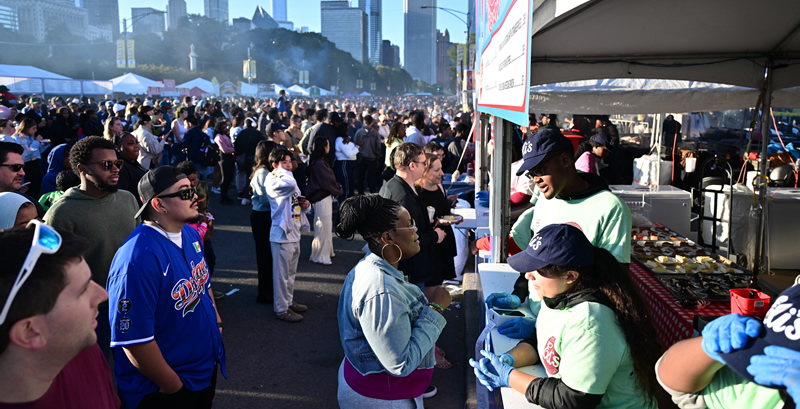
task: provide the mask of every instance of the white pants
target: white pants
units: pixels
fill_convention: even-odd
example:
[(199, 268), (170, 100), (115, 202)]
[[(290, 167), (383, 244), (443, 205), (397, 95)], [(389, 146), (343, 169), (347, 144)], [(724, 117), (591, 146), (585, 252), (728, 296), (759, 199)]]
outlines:
[(335, 256), (332, 244), (332, 196), (329, 196), (313, 204), (314, 216), (314, 237), (311, 252), (310, 261), (317, 263), (327, 264), (331, 264), (331, 257)]
[(390, 400), (384, 400), (366, 397), (359, 394), (351, 388), (344, 379), (343, 370), (344, 360), (339, 368), (337, 397), (339, 404), (339, 408), (345, 409), (424, 409), (422, 395), (414, 399)]
[(300, 242), (282, 243), (278, 243), (270, 242), (273, 262), (273, 303), (275, 314), (280, 315), (287, 312), (289, 306), (293, 301), (293, 292), (300, 252)]

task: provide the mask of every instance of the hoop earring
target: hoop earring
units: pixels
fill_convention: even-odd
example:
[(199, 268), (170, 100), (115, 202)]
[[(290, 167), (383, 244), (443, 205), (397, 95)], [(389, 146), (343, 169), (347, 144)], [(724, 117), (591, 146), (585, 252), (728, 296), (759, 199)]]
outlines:
[[(399, 262), (402, 258), (403, 253), (401, 248), (395, 243), (391, 243), (396, 247), (397, 247), (400, 252), (400, 255), (398, 259), (394, 262), (390, 262), (390, 264), (395, 264)], [(381, 249), (381, 256), (384, 260), (389, 261), (385, 258), (384, 253), (385, 248), (390, 244), (385, 244)]]

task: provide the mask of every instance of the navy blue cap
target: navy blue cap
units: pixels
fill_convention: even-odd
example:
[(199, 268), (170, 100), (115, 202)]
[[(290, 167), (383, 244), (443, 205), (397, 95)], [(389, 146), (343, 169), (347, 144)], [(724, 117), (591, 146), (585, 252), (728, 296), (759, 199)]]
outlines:
[(606, 147), (608, 147), (611, 145), (611, 141), (609, 136), (603, 132), (599, 132), (591, 137), (590, 139)]
[(508, 264), (518, 272), (525, 273), (537, 270), (552, 265), (563, 267), (580, 267), (594, 264), (594, 247), (581, 230), (571, 225), (563, 224), (553, 224), (544, 227), (535, 234), (524, 251), (508, 258)]
[(266, 128), (266, 134), (271, 137), (275, 132), (284, 130), (287, 128), (281, 123), (276, 121), (272, 121)]
[(558, 129), (545, 127), (538, 130), (526, 140), (522, 148), (523, 162), (517, 173), (518, 177), (527, 171), (534, 168), (539, 165), (548, 153), (573, 148), (572, 142), (561, 133)]
[[(720, 353), (720, 357), (724, 360), (725, 364), (748, 381), (755, 382), (754, 378), (746, 369), (750, 364), (751, 357), (757, 355), (764, 355), (764, 347), (772, 345), (781, 346), (796, 351), (800, 351), (800, 342), (797, 338), (799, 322), (797, 316), (800, 309), (800, 285), (796, 285), (784, 291), (775, 299), (764, 319), (760, 334), (755, 338), (750, 338), (744, 347), (729, 353)], [(762, 386), (778, 389), (780, 388), (767, 385)]]

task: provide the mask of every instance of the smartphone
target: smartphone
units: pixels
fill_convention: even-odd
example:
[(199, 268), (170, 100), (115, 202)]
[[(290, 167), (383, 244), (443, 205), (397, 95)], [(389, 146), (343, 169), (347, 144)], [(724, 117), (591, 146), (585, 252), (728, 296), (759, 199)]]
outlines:
[(513, 310), (493, 309), (494, 311), (500, 315), (508, 316), (523, 317), (525, 316), (525, 314), (519, 311), (515, 310)]

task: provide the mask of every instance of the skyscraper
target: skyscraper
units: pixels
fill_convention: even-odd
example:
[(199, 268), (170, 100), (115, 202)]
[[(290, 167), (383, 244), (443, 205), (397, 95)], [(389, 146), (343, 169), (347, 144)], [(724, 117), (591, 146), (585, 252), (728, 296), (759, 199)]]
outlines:
[(252, 24), (257, 28), (264, 29), (271, 29), (279, 27), (277, 23), (261, 6), (257, 6), (252, 19), (251, 20)]
[(131, 18), (133, 29), (133, 33), (137, 35), (152, 33), (157, 33), (166, 31), (165, 26), (165, 13), (166, 12), (151, 8), (131, 8)]
[(448, 55), (448, 52), (453, 45), (450, 41), (450, 37), (448, 29), (443, 34), (437, 30), (436, 44), (437, 54), (437, 67), (436, 84), (441, 85), (448, 88), (451, 82), (450, 68), (452, 64)]
[(118, 39), (120, 32), (119, 7), (118, 0), (82, 0), (80, 5), (88, 11), (88, 24), (95, 26), (107, 26), (111, 32), (114, 39)]
[(382, 31), (382, 0), (359, 0), (358, 7), (368, 15), (368, 40), (369, 60), (371, 65), (375, 66), (379, 65), (381, 61)]
[[(404, 27), (405, 39), (403, 64), (406, 71), (415, 79), (431, 84), (436, 82), (436, 0), (404, 0)], [(423, 10), (422, 6), (427, 6)]]
[(369, 62), (368, 43), (368, 17), (361, 9), (349, 7), (349, 2), (345, 0), (338, 0), (328, 1), (322, 0), (321, 5), (321, 34), (336, 45), (339, 49), (349, 53), (359, 62), (365, 63)]
[(187, 16), (186, 4), (185, 0), (169, 0), (167, 7), (167, 17), (168, 21), (167, 30), (173, 30), (177, 28), (179, 23), (180, 19)]
[(399, 46), (391, 44), (390, 40), (382, 40), (381, 55), (381, 65), (392, 68), (400, 68)]
[(269, 0), (268, 9), (271, 16), (274, 20), (281, 22), (288, 21), (287, 14), (287, 0)]
[(227, 24), (229, 23), (229, 15), (228, 0), (204, 0), (204, 5), (205, 17), (207, 17), (221, 22)]

